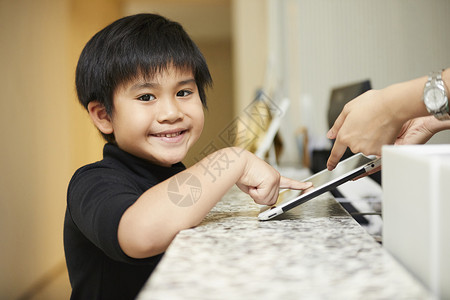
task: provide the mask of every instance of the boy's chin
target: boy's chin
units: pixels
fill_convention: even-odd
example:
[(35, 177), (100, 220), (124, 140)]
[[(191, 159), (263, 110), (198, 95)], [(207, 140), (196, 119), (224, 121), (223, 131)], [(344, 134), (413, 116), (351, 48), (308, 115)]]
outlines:
[(179, 156), (175, 156), (168, 158), (161, 159), (154, 162), (154, 163), (162, 166), (169, 167), (173, 165), (182, 161), (185, 157), (185, 155), (181, 155)]

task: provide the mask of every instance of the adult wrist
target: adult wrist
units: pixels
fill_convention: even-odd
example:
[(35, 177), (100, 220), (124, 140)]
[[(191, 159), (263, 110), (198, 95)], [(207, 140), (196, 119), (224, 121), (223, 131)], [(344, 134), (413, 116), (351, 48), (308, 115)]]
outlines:
[[(406, 94), (407, 88), (405, 83), (397, 83), (389, 86), (380, 90), (379, 89), (380, 95), (377, 99), (380, 99), (380, 105), (384, 106), (384, 110), (387, 115), (387, 119), (390, 120), (390, 123), (402, 124), (412, 118), (408, 116), (411, 114), (410, 110), (410, 106), (408, 102), (412, 98)], [(412, 101), (419, 101), (413, 99)]]
[(427, 80), (427, 75), (419, 78), (404, 82), (394, 84), (384, 89), (383, 91), (388, 102), (389, 102), (396, 119), (403, 123), (411, 119), (424, 116), (428, 116), (429, 114), (423, 101), (423, 88)]

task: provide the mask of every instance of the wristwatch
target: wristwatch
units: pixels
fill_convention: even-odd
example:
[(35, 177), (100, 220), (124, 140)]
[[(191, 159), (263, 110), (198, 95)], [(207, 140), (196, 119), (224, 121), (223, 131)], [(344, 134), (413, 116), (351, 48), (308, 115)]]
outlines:
[(429, 113), (434, 115), (437, 119), (442, 120), (450, 120), (449, 109), (449, 104), (444, 82), (442, 79), (442, 75), (441, 72), (432, 72), (429, 76), (424, 88), (423, 100), (427, 109)]

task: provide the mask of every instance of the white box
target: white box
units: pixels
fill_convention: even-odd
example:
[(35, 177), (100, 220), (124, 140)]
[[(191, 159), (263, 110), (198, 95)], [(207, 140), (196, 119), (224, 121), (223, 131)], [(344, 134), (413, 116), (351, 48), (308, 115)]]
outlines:
[(450, 145), (410, 145), (406, 146), (384, 146), (382, 152), (383, 219), (383, 244), (385, 248), (420, 280), (426, 285), (437, 299), (450, 299), (450, 153)]

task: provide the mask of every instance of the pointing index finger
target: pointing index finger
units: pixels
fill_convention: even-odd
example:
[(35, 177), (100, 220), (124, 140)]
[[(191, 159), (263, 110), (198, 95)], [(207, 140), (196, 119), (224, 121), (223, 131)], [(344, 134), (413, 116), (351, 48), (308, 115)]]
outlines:
[(347, 110), (345, 105), (344, 108), (335, 121), (331, 129), (328, 131), (327, 136), (330, 139), (336, 139), (331, 151), (330, 156), (327, 162), (327, 169), (331, 171), (335, 168), (337, 164), (345, 152), (347, 148), (347, 146), (343, 144), (339, 141), (337, 137), (340, 130), (347, 116)]
[(303, 190), (311, 187), (313, 183), (309, 182), (302, 182), (285, 177), (281, 176), (280, 178), (280, 182), (279, 187), (282, 189), (294, 189)]
[(335, 168), (341, 158), (344, 154), (347, 148), (347, 146), (339, 142), (339, 140), (336, 140), (331, 151), (329, 158), (327, 162), (327, 169), (331, 171), (332, 170)]

